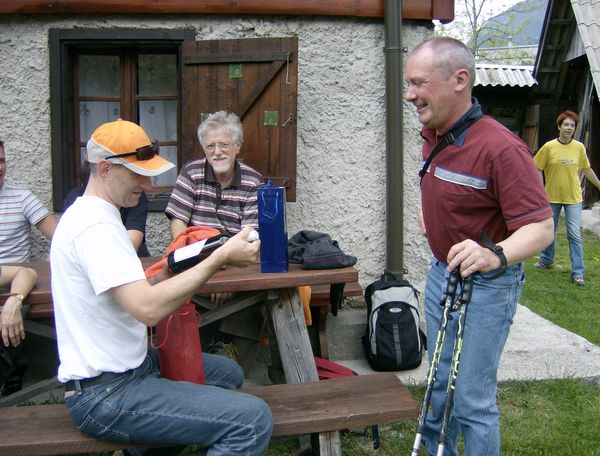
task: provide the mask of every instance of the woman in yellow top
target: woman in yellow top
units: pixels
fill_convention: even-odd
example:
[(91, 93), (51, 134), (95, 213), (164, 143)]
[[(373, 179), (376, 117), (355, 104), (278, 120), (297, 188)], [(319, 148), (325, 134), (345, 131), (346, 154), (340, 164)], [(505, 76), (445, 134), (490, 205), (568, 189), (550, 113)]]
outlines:
[(579, 177), (579, 171), (600, 191), (600, 181), (591, 167), (583, 144), (572, 138), (580, 118), (574, 111), (564, 111), (558, 117), (556, 121), (559, 132), (558, 138), (550, 141), (543, 145), (534, 158), (537, 168), (545, 174), (545, 188), (553, 211), (555, 230), (555, 241), (541, 252), (539, 261), (534, 265), (539, 268), (548, 268), (553, 264), (555, 253), (556, 231), (561, 210), (564, 208), (572, 269), (571, 276), (572, 282), (581, 286), (585, 285), (584, 272), (583, 242), (581, 232), (582, 190)]

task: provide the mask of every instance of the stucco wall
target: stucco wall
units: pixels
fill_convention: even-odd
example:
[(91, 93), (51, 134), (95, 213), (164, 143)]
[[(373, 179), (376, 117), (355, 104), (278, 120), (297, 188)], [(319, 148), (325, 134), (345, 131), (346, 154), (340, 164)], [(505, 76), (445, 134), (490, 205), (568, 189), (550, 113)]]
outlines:
[[(52, 195), (51, 182), (48, 32), (49, 28), (107, 27), (195, 28), (197, 40), (278, 36), (299, 36), (297, 203), (287, 204), (287, 225), (289, 236), (304, 228), (329, 233), (345, 252), (357, 256), (362, 286), (371, 282), (385, 268), (385, 127), (384, 28), (381, 20), (347, 18), (214, 16), (144, 16), (143, 25), (132, 17), (118, 16), (101, 18), (89, 16), (0, 16), (0, 114), (0, 139), (5, 139), (8, 162), (8, 180), (31, 188), (50, 208)], [(418, 172), (420, 147), (419, 126), (413, 108), (404, 103), (404, 244), (404, 264), (408, 271), (406, 278), (418, 284), (422, 281), (430, 253), (425, 240), (418, 232), (417, 215), (419, 205)], [(162, 213), (150, 213), (148, 221), (149, 246), (153, 254), (159, 254), (169, 242), (167, 219)], [(409, 23), (404, 25), (403, 44), (409, 50), (433, 32), (425, 23)], [(45, 244), (36, 231), (36, 258), (44, 254)]]

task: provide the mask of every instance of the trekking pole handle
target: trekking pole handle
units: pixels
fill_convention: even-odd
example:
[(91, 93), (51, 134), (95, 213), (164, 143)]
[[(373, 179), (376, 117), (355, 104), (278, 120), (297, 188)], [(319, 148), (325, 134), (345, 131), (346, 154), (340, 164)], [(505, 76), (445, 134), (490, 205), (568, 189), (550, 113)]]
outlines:
[(469, 303), (470, 303), (472, 295), (473, 289), (473, 277), (470, 275), (463, 279), (463, 281), (461, 295), (461, 304), (465, 305)]
[(456, 295), (457, 285), (459, 281), (459, 272), (458, 268), (451, 272), (448, 281), (447, 291), (446, 292), (447, 296), (452, 297), (452, 298)]

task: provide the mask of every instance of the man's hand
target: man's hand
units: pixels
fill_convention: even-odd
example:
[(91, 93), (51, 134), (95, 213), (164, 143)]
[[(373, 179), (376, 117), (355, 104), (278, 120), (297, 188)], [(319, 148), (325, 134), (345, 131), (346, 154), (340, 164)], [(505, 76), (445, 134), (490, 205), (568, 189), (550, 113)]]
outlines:
[(211, 256), (218, 255), (224, 255), (224, 259), (223, 264), (228, 264), (233, 266), (242, 267), (248, 266), (250, 264), (258, 262), (260, 249), (260, 240), (256, 240), (251, 242), (248, 241), (248, 236), (254, 229), (248, 226), (243, 228), (240, 232), (230, 239), (222, 246), (215, 250)]
[(211, 303), (215, 304), (218, 307), (223, 306), (233, 295), (233, 293), (227, 292), (224, 292), (220, 293), (215, 293), (211, 294)]
[(460, 266), (461, 277), (466, 277), (471, 274), (477, 272), (485, 272), (499, 268), (502, 266), (501, 260), (495, 253), (472, 240), (468, 239), (452, 246), (448, 254), (447, 260), (448, 264), (448, 270), (451, 271)]
[(21, 313), (21, 305), (18, 299), (11, 297), (6, 302), (0, 315), (0, 329), (2, 336), (2, 341), (6, 347), (12, 346), (17, 347), (25, 337), (24, 325)]

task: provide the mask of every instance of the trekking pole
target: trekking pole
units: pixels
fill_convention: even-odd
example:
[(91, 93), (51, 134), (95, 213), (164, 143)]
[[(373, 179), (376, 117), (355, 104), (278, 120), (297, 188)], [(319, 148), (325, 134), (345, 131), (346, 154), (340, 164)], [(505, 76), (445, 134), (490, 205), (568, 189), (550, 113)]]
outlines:
[(453, 401), (460, 358), (462, 350), (463, 340), (468, 304), (470, 303), (473, 289), (473, 281), (472, 276), (468, 276), (463, 281), (460, 297), (455, 305), (460, 308), (458, 323), (457, 335), (454, 343), (454, 347), (447, 389), (447, 394), (439, 438), (439, 442), (437, 456), (443, 456), (446, 444), (447, 432), (450, 416), (453, 406)]
[(446, 333), (449, 313), (451, 309), (455, 304), (456, 291), (459, 278), (459, 271), (456, 269), (450, 273), (446, 289), (446, 296), (442, 302), (444, 307), (442, 316), (436, 339), (435, 347), (427, 378), (427, 385), (418, 420), (416, 435), (412, 451), (411, 456), (418, 456), (420, 444), (424, 430), (425, 424), (425, 420), (427, 415), (441, 357)]

